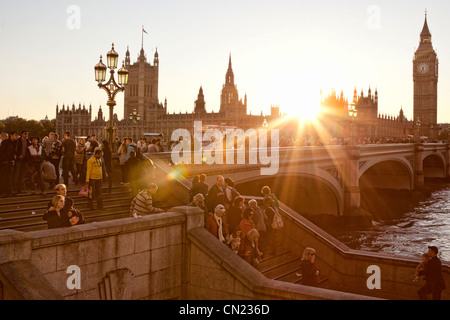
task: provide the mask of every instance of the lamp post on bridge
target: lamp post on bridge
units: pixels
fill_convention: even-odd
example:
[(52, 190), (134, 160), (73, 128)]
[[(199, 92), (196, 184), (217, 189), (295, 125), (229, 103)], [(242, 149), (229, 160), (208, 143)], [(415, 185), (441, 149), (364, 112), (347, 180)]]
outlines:
[(113, 110), (116, 103), (115, 98), (118, 92), (124, 91), (126, 86), (128, 83), (128, 78), (129, 72), (125, 68), (123, 62), (122, 68), (118, 70), (118, 81), (117, 83), (114, 77), (115, 69), (117, 68), (118, 58), (118, 53), (114, 49), (114, 44), (112, 44), (112, 49), (107, 55), (107, 63), (110, 70), (110, 78), (107, 83), (102, 84), (105, 80), (107, 67), (102, 63), (102, 56), (100, 56), (100, 61), (95, 67), (95, 79), (98, 83), (99, 88), (104, 89), (108, 95), (108, 99), (107, 104), (109, 107), (109, 123), (107, 128), (106, 128), (108, 139), (110, 146), (114, 146), (115, 136), (115, 129), (113, 121), (114, 121), (113, 116), (114, 118)]
[(348, 109), (349, 116), (351, 119), (351, 126), (350, 141), (350, 145), (354, 146), (355, 144), (356, 146), (355, 127), (355, 120), (357, 116), (357, 113), (356, 104), (349, 104)]
[(420, 117), (417, 117), (415, 125), (416, 126), (417, 134), (417, 140), (420, 144), (421, 130), (421, 122)]
[(141, 117), (141, 115), (136, 111), (138, 110), (134, 109), (133, 110), (129, 115), (129, 119), (133, 122), (134, 128), (134, 132), (133, 141), (136, 141), (136, 123), (140, 121)]

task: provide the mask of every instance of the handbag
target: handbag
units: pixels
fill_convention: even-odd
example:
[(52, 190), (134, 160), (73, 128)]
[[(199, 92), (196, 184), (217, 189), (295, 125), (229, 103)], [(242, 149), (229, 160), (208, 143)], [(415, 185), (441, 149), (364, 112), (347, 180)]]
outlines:
[(277, 210), (274, 210), (274, 214), (273, 219), (271, 226), (273, 229), (277, 230), (283, 228), (284, 224), (282, 219), (281, 216)]
[(89, 196), (89, 189), (88, 185), (86, 185), (82, 187), (79, 193), (80, 196), (87, 197)]

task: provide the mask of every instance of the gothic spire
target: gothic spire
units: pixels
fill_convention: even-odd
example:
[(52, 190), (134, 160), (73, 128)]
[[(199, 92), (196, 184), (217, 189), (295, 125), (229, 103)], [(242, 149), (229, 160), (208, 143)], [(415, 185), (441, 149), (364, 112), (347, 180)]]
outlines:
[(419, 42), (422, 44), (431, 44), (431, 39), (432, 37), (428, 26), (427, 19), (427, 13), (425, 13), (425, 20), (423, 28), (421, 33), (420, 36), (421, 41)]
[(229, 58), (229, 62), (228, 69), (226, 75), (226, 82), (225, 80), (226, 85), (234, 85), (234, 74), (232, 69), (231, 54), (230, 52)]
[(425, 12), (425, 20), (423, 29), (421, 33), (421, 37), (430, 36), (431, 36), (427, 22), (427, 12)]

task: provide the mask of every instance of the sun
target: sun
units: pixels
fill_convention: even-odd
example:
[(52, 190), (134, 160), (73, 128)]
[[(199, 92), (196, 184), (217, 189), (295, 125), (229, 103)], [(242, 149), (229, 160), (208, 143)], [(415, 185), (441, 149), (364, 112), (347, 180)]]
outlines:
[(278, 75), (277, 79), (272, 84), (271, 88), (274, 95), (274, 100), (280, 108), (280, 111), (290, 117), (298, 117), (300, 121), (315, 121), (320, 113), (320, 94), (323, 78), (320, 73), (313, 69), (308, 68), (306, 69), (294, 69), (286, 71)]

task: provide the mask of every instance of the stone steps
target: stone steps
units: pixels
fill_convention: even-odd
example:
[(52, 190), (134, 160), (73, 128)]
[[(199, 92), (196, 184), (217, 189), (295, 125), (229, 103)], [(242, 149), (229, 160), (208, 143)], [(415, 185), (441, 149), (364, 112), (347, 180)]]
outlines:
[[(48, 203), (55, 193), (47, 191), (44, 195), (27, 193), (16, 196), (0, 198), (0, 230), (9, 229), (26, 232), (31, 231), (47, 229), (47, 222), (41, 218), (45, 212)], [(104, 208), (101, 210), (88, 210), (88, 199), (78, 195), (80, 188), (72, 187), (67, 191), (67, 196), (73, 199), (75, 208), (81, 211), (85, 218), (86, 223), (89, 223), (114, 219), (129, 217), (129, 209), (131, 201), (131, 196), (128, 187), (118, 186), (110, 190), (106, 187), (103, 188), (103, 204)], [(96, 203), (94, 200), (94, 208)]]

